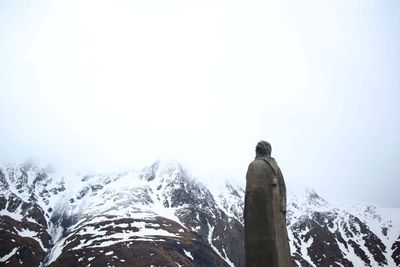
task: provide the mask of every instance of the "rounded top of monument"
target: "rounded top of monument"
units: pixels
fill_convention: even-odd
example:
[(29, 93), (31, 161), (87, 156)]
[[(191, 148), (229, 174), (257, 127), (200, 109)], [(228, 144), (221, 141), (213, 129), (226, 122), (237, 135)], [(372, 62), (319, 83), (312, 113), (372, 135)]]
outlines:
[(258, 142), (256, 148), (256, 153), (259, 155), (266, 156), (270, 156), (272, 151), (272, 148), (269, 142), (262, 140)]

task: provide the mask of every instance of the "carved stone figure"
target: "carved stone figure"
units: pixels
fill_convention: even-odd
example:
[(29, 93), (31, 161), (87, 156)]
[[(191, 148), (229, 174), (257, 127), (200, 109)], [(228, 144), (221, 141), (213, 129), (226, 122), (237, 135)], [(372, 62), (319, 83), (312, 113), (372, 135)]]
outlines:
[(244, 212), (245, 228), (245, 243), (246, 267), (285, 267), (292, 266), (291, 261), (286, 224), (286, 189), (282, 173), (274, 158), (271, 157), (271, 145), (265, 141), (260, 141), (256, 147), (256, 158), (249, 165), (246, 177), (246, 187)]

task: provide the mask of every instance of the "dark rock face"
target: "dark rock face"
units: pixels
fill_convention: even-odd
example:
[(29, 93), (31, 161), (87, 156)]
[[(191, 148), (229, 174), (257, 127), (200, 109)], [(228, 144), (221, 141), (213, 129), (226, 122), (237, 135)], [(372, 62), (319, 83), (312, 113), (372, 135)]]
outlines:
[[(81, 226), (65, 240), (65, 246), (61, 255), (53, 262), (48, 266), (67, 266), (71, 263), (75, 266), (106, 266), (109, 264), (116, 266), (141, 266), (154, 265), (177, 266), (177, 264), (184, 266), (226, 266), (226, 264), (221, 258), (217, 257), (214, 252), (206, 242), (200, 236), (193, 232), (185, 230), (182, 226), (175, 222), (161, 217), (157, 217), (151, 220), (121, 219), (109, 218), (109, 221), (104, 221), (94, 224), (88, 223)], [(175, 237), (161, 236), (154, 236), (147, 240), (134, 235), (142, 230), (134, 225), (145, 225), (145, 230), (156, 232), (160, 230), (175, 234)], [(121, 243), (117, 236), (122, 233), (131, 233)]]
[[(6, 266), (40, 266), (44, 259), (47, 252), (52, 246), (52, 239), (48, 231), (48, 220), (50, 217), (49, 213), (44, 210), (50, 202), (51, 197), (64, 190), (64, 186), (62, 182), (55, 184), (50, 184), (51, 180), (45, 172), (30, 165), (24, 164), (17, 168), (8, 168), (0, 169), (0, 263)], [(53, 193), (49, 193), (48, 189), (53, 190)]]
[[(12, 266), (39, 266), (44, 258), (46, 250), (50, 248), (50, 238), (44, 226), (34, 223), (26, 221), (17, 221), (7, 216), (2, 216), (0, 223), (0, 235), (1, 239), (0, 248), (0, 257), (7, 258), (5, 264)], [(14, 250), (14, 256), (9, 258), (5, 255), (10, 255)], [(36, 236), (36, 238), (32, 240), (31, 236)]]
[[(51, 220), (56, 230), (63, 234), (54, 241), (54, 246), (45, 259), (45, 266), (65, 266), (72, 262), (76, 266), (105, 266), (109, 264), (117, 266), (229, 266), (231, 257), (240, 262), (243, 251), (242, 236), (243, 226), (233, 218), (228, 217), (218, 206), (209, 190), (188, 176), (181, 166), (161, 166), (157, 163), (139, 174), (135, 184), (131, 184), (131, 177), (122, 175), (106, 177), (85, 177), (83, 189), (79, 190), (69, 205), (54, 213)], [(114, 188), (119, 183), (128, 185), (122, 188)], [(233, 250), (228, 241), (235, 244), (237, 250)], [(83, 212), (74, 211), (83, 208)], [(232, 233), (225, 230), (232, 229)]]
[(391, 256), (396, 264), (396, 265), (400, 266), (400, 234), (397, 240), (392, 246), (392, 248), (391, 248), (393, 252)]
[[(340, 266), (339, 264), (346, 266), (354, 266), (349, 260), (345, 258), (340, 249), (336, 241), (334, 234), (322, 226), (316, 221), (311, 218), (303, 218), (305, 219), (291, 226), (295, 240), (299, 243), (303, 241), (307, 243), (311, 242), (307, 249), (308, 254), (315, 265), (320, 266)], [(298, 246), (296, 251), (299, 255), (301, 253), (300, 246)], [(315, 217), (320, 218), (322, 214), (316, 213), (318, 214), (314, 214)]]
[[(301, 204), (294, 202), (291, 203), (293, 209), (289, 209), (290, 216), (288, 221), (289, 229), (293, 236), (293, 246), (295, 247), (294, 260), (298, 266), (305, 266), (308, 264), (315, 266), (391, 266), (395, 263), (390, 259), (391, 253), (387, 251), (387, 246), (383, 243), (392, 244), (388, 237), (388, 232), (395, 233), (399, 229), (392, 227), (390, 220), (386, 221), (376, 213), (376, 209), (372, 207), (368, 207), (364, 210), (360, 209), (360, 215), (356, 216), (344, 210), (329, 206), (326, 201), (319, 201), (315, 202), (316, 198), (313, 197), (314, 206), (320, 211), (308, 208), (301, 210)], [(387, 233), (375, 232), (368, 226), (368, 222), (374, 225), (378, 223), (382, 225), (387, 225)], [(304, 244), (306, 244), (307, 250), (307, 254), (304, 253)], [(295, 217), (292, 213), (298, 213)], [(308, 194), (311, 196), (315, 194)]]
[[(88, 175), (81, 178), (81, 188), (69, 195), (62, 180), (58, 182), (51, 174), (30, 164), (14, 167), (0, 168), (0, 266), (191, 266), (237, 266), (244, 267), (243, 188), (228, 183), (220, 193), (211, 193), (209, 189), (195, 180), (178, 164), (166, 164), (157, 162), (151, 166), (140, 171), (106, 175)], [(389, 266), (400, 265), (400, 246), (399, 225), (384, 220), (375, 206), (357, 207), (358, 213), (351, 213), (332, 206), (311, 190), (289, 195), (287, 219), (293, 262), (298, 266)], [(375, 225), (373, 231), (369, 224)]]
[(51, 237), (48, 232), (47, 222), (44, 212), (38, 204), (27, 202), (10, 192), (7, 196), (2, 194), (0, 197), (1, 206), (0, 211), (0, 261), (7, 266), (39, 266), (43, 260), (47, 251), (52, 247)]

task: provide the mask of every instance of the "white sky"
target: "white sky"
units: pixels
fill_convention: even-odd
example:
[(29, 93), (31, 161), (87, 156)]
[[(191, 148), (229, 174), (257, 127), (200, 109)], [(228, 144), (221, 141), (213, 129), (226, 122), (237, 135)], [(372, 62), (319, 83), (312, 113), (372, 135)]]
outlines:
[(228, 177), (243, 183), (248, 164), (254, 157), (254, 147), (260, 139), (268, 140), (289, 184), (295, 183), (310, 186), (325, 197), (353, 199), (400, 207), (400, 104), (400, 0), (324, 1), (216, 1), (0, 1), (0, 160), (5, 161), (20, 161), (29, 157), (67, 169), (86, 169), (105, 170), (143, 165), (157, 158), (175, 158), (195, 174), (210, 182)]

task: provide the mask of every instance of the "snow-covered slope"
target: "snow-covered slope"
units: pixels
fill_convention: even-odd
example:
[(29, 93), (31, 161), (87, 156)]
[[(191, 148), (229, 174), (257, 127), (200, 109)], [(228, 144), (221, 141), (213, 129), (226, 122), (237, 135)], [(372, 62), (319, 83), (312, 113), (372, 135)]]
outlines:
[(311, 265), (322, 266), (340, 265), (349, 266), (394, 266), (399, 265), (398, 254), (393, 248), (394, 243), (398, 240), (400, 232), (400, 222), (397, 218), (400, 213), (400, 209), (386, 210), (375, 205), (362, 203), (329, 203), (316, 194), (312, 189), (291, 187), (288, 196), (288, 214), (287, 218), (292, 248), (292, 254), (299, 264), (305, 266)]
[[(177, 162), (156, 162), (143, 169), (112, 174), (90, 175), (82, 176), (77, 187), (68, 188), (61, 177), (55, 177), (47, 171), (31, 165), (5, 166), (0, 168), (0, 266), (134, 266), (244, 266), (243, 227), (243, 212), (244, 188), (229, 182), (220, 189), (208, 188), (195, 179)], [(309, 188), (289, 186), (287, 220), (293, 261), (299, 266), (395, 266), (400, 264), (400, 225), (398, 209), (384, 209), (374, 205), (353, 202), (336, 204), (329, 203)]]
[(52, 238), (48, 230), (50, 221), (55, 207), (60, 199), (64, 199), (63, 193), (65, 189), (64, 183), (62, 179), (54, 179), (46, 170), (38, 168), (30, 164), (23, 164), (19, 166), (4, 166), (0, 168), (0, 240), (0, 263), (12, 266), (17, 265), (25, 265), (28, 260), (31, 266), (39, 266), (43, 260), (47, 251), (51, 250), (52, 244)]

